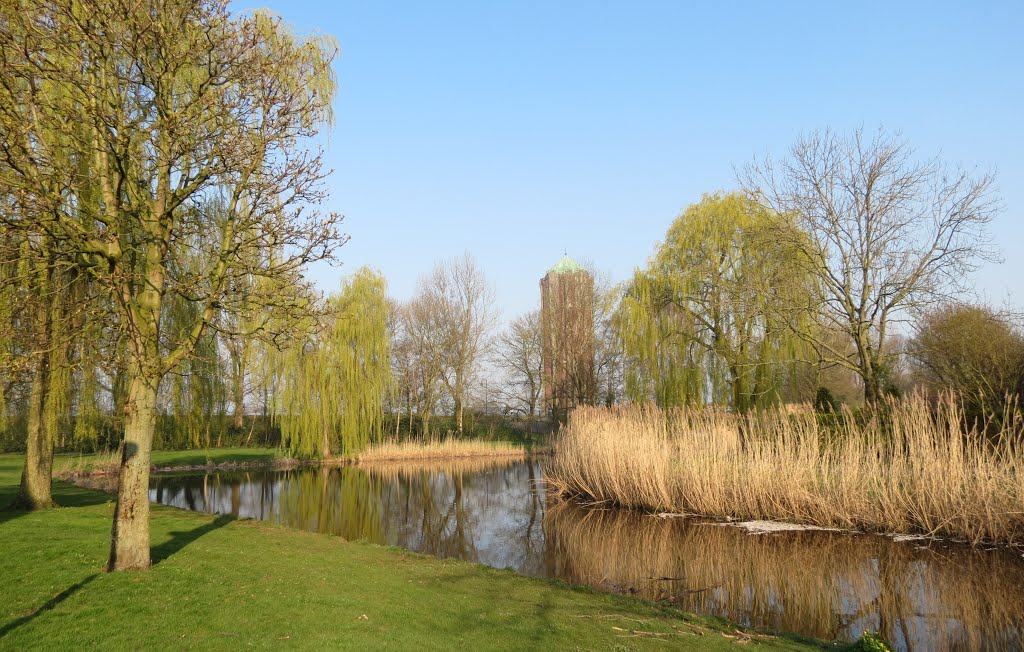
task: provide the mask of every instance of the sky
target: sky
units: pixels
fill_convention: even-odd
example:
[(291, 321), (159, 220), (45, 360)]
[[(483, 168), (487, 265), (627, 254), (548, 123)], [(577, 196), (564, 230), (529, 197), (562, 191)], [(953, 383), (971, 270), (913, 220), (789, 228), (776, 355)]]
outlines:
[(1003, 210), (989, 230), (1005, 260), (984, 266), (973, 278), (980, 297), (998, 304), (1024, 305), (1024, 68), (1024, 3), (683, 2), (388, 1), (234, 0), (234, 11), (268, 7), (301, 32), (321, 32), (337, 38), (341, 50), (335, 66), (339, 86), (333, 127), (324, 141), (330, 198), (324, 209), (343, 212), (350, 240), (340, 251), (341, 267), (316, 266), (311, 272), (322, 291), (336, 290), (343, 276), (366, 264), (386, 274), (391, 296), (406, 300), (435, 263), (471, 252), (492, 284), (505, 320), (539, 304), (538, 280), (565, 252), (621, 281), (645, 263), (675, 217), (705, 193), (736, 188), (736, 171), (757, 156), (781, 156), (803, 134), (826, 127), (845, 132), (861, 127), (899, 132), (922, 158), (934, 156), (979, 172), (995, 171)]

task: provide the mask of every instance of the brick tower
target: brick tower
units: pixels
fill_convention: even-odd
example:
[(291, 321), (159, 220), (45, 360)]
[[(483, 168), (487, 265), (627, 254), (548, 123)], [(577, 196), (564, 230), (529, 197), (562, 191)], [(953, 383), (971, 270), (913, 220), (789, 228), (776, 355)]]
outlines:
[(541, 298), (542, 373), (544, 408), (554, 422), (565, 422), (568, 411), (576, 405), (594, 403), (596, 391), (594, 363), (593, 275), (566, 255), (545, 274), (540, 282)]

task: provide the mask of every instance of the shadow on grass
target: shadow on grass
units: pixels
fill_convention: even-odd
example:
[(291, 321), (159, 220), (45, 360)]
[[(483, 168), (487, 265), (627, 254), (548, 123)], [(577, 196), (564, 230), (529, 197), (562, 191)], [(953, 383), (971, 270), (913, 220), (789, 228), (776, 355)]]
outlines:
[[(97, 490), (78, 487), (70, 483), (59, 481), (54, 481), (53, 488), (54, 509), (86, 507), (104, 504), (114, 499), (114, 496)], [(18, 496), (18, 485), (6, 486), (0, 489), (0, 525), (12, 520), (20, 516), (38, 512), (10, 507)], [(48, 510), (38, 510), (43, 512)]]
[(232, 516), (222, 515), (209, 522), (189, 530), (177, 530), (169, 533), (171, 537), (168, 541), (153, 547), (151, 551), (151, 559), (153, 566), (160, 563), (204, 535), (220, 528), (235, 520)]
[(52, 598), (29, 614), (13, 621), (0, 628), (0, 639), (19, 627), (30, 622), (45, 612), (53, 609), (98, 577), (100, 574), (93, 574), (74, 584)]
[(69, 482), (59, 481), (54, 481), (54, 499), (60, 507), (83, 507), (99, 505), (115, 500), (116, 496), (97, 489), (79, 487)]

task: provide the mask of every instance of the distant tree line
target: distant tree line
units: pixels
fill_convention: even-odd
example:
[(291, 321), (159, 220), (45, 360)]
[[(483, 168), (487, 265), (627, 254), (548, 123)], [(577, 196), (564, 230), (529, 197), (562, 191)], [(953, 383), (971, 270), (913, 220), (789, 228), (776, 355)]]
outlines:
[[(910, 146), (897, 135), (859, 131), (846, 135), (824, 130), (799, 139), (785, 158), (757, 161), (740, 172), (740, 191), (709, 194), (678, 216), (646, 265), (624, 283), (600, 293), (601, 316), (595, 319), (596, 367), (604, 370), (601, 393), (584, 402), (652, 401), (663, 407), (715, 404), (740, 412), (782, 402), (813, 403), (826, 410), (918, 389), (934, 395), (948, 390), (960, 394), (967, 422), (983, 422), (996, 432), (1007, 419), (1020, 417), (1014, 398), (1024, 383), (1020, 319), (981, 304), (964, 303), (968, 274), (982, 262), (996, 257), (985, 229), (999, 209), (991, 174), (973, 174), (932, 159), (918, 160)], [(508, 373), (510, 406), (533, 415), (540, 386), (536, 312), (518, 317), (500, 339), (503, 364)]]

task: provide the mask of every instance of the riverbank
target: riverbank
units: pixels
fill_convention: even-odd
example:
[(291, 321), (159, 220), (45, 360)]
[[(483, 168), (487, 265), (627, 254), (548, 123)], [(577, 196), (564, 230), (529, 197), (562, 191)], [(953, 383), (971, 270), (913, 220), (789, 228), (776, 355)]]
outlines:
[(841, 413), (825, 428), (813, 412), (788, 412), (781, 408), (736, 415), (717, 409), (681, 409), (665, 412), (653, 407), (578, 408), (557, 444), (548, 479), (557, 491), (569, 496), (649, 511), (682, 513), (740, 520), (771, 520), (850, 530), (924, 535), (980, 543), (1024, 545), (1024, 462), (1011, 435), (990, 437), (961, 431), (959, 406), (951, 401), (940, 402), (935, 409), (920, 398), (886, 404), (884, 416)]
[[(180, 472), (210, 470), (226, 470), (248, 468), (290, 468), (303, 462), (287, 457), (280, 449), (235, 447), (185, 450), (153, 451), (151, 461), (151, 472)], [(61, 479), (70, 480), (85, 476), (116, 475), (120, 466), (117, 451), (87, 454), (64, 453), (56, 455), (54, 462), (54, 476)]]
[[(289, 457), (282, 449), (262, 448), (218, 448), (177, 451), (153, 451), (152, 456), (151, 471), (157, 473), (241, 470), (252, 468), (285, 469), (308, 465), (376, 464), (381, 463), (427, 461), (426, 462), (499, 459), (520, 460), (530, 455), (550, 454), (550, 448), (529, 450), (522, 445), (498, 441), (445, 439), (434, 441), (382, 442), (372, 444), (358, 455), (320, 460), (301, 460)], [(55, 478), (70, 481), (117, 475), (119, 461), (116, 452), (89, 454), (62, 454), (55, 457)]]
[[(135, 648), (328, 647), (351, 649), (728, 649), (738, 644), (755, 642), (766, 649), (804, 650), (834, 647), (814, 641), (746, 632), (716, 620), (699, 618), (630, 598), (572, 589), (558, 583), (531, 579), (469, 563), (446, 560), (248, 521), (152, 506), (153, 570), (137, 573), (106, 574), (102, 570), (106, 558), (113, 505), (107, 494), (56, 482), (55, 498), (62, 508), (38, 513), (0, 512), (0, 577), (0, 647), (10, 649), (73, 647)], [(0, 458), (0, 503), (7, 504), (16, 492), (22, 457), (3, 454)]]

